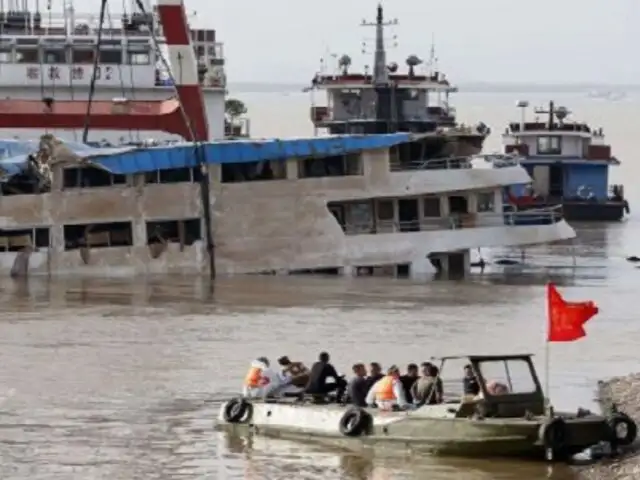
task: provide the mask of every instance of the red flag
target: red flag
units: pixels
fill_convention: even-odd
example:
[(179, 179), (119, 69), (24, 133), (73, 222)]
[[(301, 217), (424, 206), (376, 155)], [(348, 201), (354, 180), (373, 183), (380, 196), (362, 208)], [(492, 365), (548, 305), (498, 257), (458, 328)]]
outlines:
[(566, 342), (575, 341), (587, 335), (583, 327), (586, 322), (598, 313), (598, 308), (592, 301), (578, 302), (568, 302), (564, 300), (553, 284), (549, 283), (547, 287), (548, 309), (548, 342)]

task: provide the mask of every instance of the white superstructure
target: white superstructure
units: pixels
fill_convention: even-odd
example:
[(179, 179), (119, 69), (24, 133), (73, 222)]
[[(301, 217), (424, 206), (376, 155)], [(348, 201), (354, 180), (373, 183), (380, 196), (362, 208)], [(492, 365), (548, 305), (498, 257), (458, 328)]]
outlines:
[[(38, 100), (50, 98), (56, 101), (70, 100), (87, 101), (94, 69), (96, 73), (94, 100), (126, 99), (131, 100), (165, 100), (175, 95), (175, 90), (155, 48), (154, 34), (162, 54), (167, 53), (162, 29), (157, 20), (157, 10), (148, 6), (143, 14), (134, 4), (124, 13), (105, 15), (98, 51), (99, 23), (98, 12), (87, 14), (77, 13), (73, 4), (68, 1), (56, 6), (50, 2), (41, 9), (38, 3), (30, 10), (27, 2), (15, 2), (1, 3), (0, 10), (0, 99)], [(216, 41), (215, 30), (191, 30), (191, 43), (198, 63), (197, 76), (203, 91), (209, 122), (209, 135), (211, 139), (224, 137), (224, 106), (226, 81), (224, 69), (223, 45)], [(113, 143), (136, 141), (147, 138), (162, 140), (178, 140), (177, 136), (155, 131), (139, 131), (126, 127), (121, 131), (91, 130), (90, 141), (108, 140)], [(45, 133), (40, 129), (22, 129), (0, 128), (0, 138), (34, 139)], [(191, 65), (183, 66), (178, 59), (170, 67), (178, 84), (187, 73), (190, 77), (195, 74)], [(48, 131), (63, 139), (78, 141), (82, 135), (80, 129)], [(96, 52), (99, 60), (94, 68)]]

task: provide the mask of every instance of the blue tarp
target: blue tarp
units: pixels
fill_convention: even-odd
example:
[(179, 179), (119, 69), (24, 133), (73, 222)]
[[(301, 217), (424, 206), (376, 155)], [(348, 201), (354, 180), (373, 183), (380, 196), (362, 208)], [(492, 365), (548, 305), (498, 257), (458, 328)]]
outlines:
[[(206, 164), (239, 163), (270, 160), (284, 160), (294, 157), (319, 157), (351, 153), (369, 149), (386, 148), (409, 141), (412, 134), (406, 133), (373, 135), (349, 135), (293, 139), (239, 140), (225, 140), (203, 144)], [(116, 174), (133, 174), (153, 171), (198, 166), (192, 142), (165, 146), (147, 147), (98, 148), (74, 142), (64, 142), (68, 147), (80, 156)], [(4, 179), (19, 173), (26, 167), (27, 154), (37, 151), (38, 142), (13, 140), (0, 140), (0, 176)]]
[[(222, 141), (204, 144), (206, 164), (241, 163), (270, 160), (284, 160), (294, 157), (318, 157), (343, 154), (365, 150), (390, 147), (410, 140), (410, 133), (399, 133), (384, 135), (352, 135), (295, 139), (244, 140)], [(192, 167), (197, 166), (193, 143), (169, 146), (145, 148), (126, 151), (121, 153), (106, 155), (98, 153), (88, 156), (92, 161), (117, 174), (129, 174), (176, 168)]]

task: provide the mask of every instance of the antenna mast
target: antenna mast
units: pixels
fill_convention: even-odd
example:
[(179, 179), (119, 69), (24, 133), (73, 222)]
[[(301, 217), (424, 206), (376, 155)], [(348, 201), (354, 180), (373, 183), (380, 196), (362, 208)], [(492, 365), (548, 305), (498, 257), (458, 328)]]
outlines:
[(429, 69), (430, 69), (430, 73), (434, 73), (433, 72), (438, 70), (438, 59), (436, 55), (435, 42), (435, 36), (432, 32), (432, 37), (430, 51), (429, 59), (427, 64)]
[(377, 9), (377, 16), (375, 22), (367, 22), (363, 19), (361, 26), (374, 27), (376, 28), (374, 61), (373, 78), (373, 84), (376, 86), (387, 86), (389, 83), (389, 78), (386, 61), (386, 53), (384, 41), (384, 28), (387, 26), (399, 25), (397, 18), (387, 22), (384, 21), (382, 4), (379, 2)]

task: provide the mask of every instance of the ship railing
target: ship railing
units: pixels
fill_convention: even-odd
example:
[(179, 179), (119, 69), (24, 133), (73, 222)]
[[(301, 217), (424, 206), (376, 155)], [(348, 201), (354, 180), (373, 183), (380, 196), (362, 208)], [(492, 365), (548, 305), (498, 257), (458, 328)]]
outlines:
[(446, 217), (428, 218), (412, 221), (378, 220), (355, 223), (351, 222), (341, 225), (347, 235), (376, 234), (413, 232), (447, 230), (456, 230), (474, 228), (485, 228), (511, 226), (522, 226), (553, 225), (563, 220), (562, 206), (515, 212), (467, 214), (452, 214)]
[(483, 154), (475, 155), (474, 158), (482, 159), (491, 164), (496, 168), (501, 168), (514, 166), (518, 166), (524, 158), (523, 156), (511, 154), (493, 153)]
[(407, 163), (391, 162), (390, 167), (391, 172), (392, 171), (422, 170), (465, 169), (473, 168), (469, 157), (460, 156), (458, 157), (451, 157), (412, 161)]

